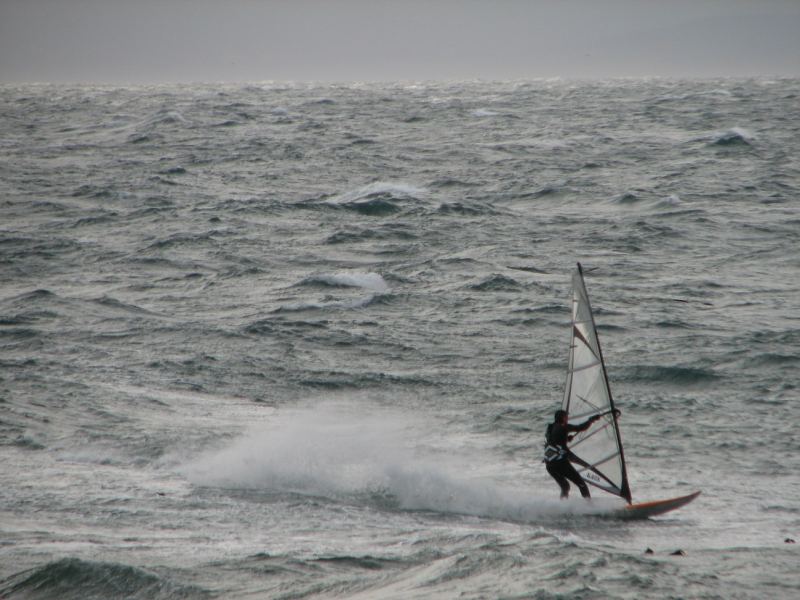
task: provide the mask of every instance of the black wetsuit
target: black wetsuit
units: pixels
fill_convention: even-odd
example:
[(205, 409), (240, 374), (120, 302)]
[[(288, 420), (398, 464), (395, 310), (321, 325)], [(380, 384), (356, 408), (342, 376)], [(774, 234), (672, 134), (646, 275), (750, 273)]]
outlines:
[(568, 424), (564, 426), (557, 422), (549, 424), (546, 433), (546, 440), (545, 461), (548, 473), (554, 478), (561, 488), (561, 499), (567, 498), (570, 490), (569, 481), (573, 482), (579, 489), (584, 498), (590, 498), (588, 486), (570, 462), (568, 457), (572, 454), (567, 448), (568, 434), (585, 430), (595, 421), (591, 418), (585, 422), (579, 425)]

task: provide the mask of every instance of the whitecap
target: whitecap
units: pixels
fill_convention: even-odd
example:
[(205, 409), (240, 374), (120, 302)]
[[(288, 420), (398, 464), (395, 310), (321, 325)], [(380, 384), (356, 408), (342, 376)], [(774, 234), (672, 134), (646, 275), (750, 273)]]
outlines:
[(338, 273), (327, 273), (314, 275), (303, 280), (303, 283), (317, 283), (337, 287), (353, 287), (362, 288), (378, 292), (385, 292), (389, 291), (389, 286), (380, 274), (372, 272), (340, 272)]
[(386, 195), (397, 198), (418, 198), (426, 193), (425, 189), (408, 184), (389, 182), (375, 182), (354, 190), (347, 191), (334, 197), (327, 201), (332, 204), (347, 204), (363, 202), (367, 202), (379, 195)]
[(711, 145), (720, 145), (724, 146), (741, 144), (746, 145), (750, 145), (754, 138), (753, 134), (747, 130), (739, 127), (734, 127), (716, 135)]
[(682, 204), (682, 200), (680, 198), (677, 194), (672, 194), (667, 197), (660, 200), (659, 203), (660, 206), (679, 206)]

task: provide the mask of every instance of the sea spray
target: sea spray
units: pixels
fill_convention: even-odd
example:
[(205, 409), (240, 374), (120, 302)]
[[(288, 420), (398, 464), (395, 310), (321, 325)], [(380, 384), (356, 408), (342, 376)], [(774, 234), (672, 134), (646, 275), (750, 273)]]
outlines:
[(181, 469), (194, 485), (235, 489), (253, 489), (277, 493), (294, 493), (335, 498), (340, 501), (363, 502), (365, 498), (380, 497), (401, 510), (420, 510), (522, 521), (533, 521), (572, 515), (586, 515), (606, 512), (620, 507), (621, 501), (608, 498), (597, 498), (588, 503), (579, 497), (562, 503), (553, 497), (544, 497), (525, 484), (511, 485), (483, 476), (473, 475), (491, 458), (476, 452), (435, 447), (432, 442), (438, 429), (429, 421), (389, 411), (364, 413), (341, 405), (330, 404), (303, 410), (287, 411), (266, 423), (254, 426), (226, 447), (208, 451)]
[(409, 461), (410, 450), (402, 439), (407, 417), (398, 414), (386, 415), (360, 415), (333, 404), (310, 409), (288, 410), (274, 416), (269, 422), (253, 426), (230, 445), (220, 449), (210, 450), (185, 467), (186, 476), (196, 485), (302, 492), (314, 494), (335, 494), (381, 486), (382, 480), (381, 465)]

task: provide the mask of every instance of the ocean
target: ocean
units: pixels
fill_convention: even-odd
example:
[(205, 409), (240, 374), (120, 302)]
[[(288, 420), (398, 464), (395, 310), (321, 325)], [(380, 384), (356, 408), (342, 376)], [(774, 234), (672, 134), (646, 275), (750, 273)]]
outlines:
[[(324, 85), (279, 83), (134, 86), (2, 85), (0, 92), (0, 597), (7, 599), (171, 598), (543, 598), (795, 598), (800, 596), (800, 433), (800, 245), (800, 79), (764, 79), (463, 82)], [(621, 521), (590, 514), (576, 490), (563, 502), (541, 461), (544, 431), (563, 396), (570, 330), (570, 278), (577, 261), (582, 262), (616, 402), (634, 502), (703, 491), (697, 500), (676, 512), (643, 521)], [(596, 490), (590, 506), (608, 512), (620, 502)]]

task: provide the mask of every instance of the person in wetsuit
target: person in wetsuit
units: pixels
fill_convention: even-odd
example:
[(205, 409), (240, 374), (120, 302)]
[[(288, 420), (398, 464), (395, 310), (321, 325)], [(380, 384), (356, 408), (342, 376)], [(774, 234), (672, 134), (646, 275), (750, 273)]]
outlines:
[(568, 423), (568, 413), (563, 410), (556, 410), (554, 422), (549, 424), (546, 432), (545, 455), (544, 460), (547, 471), (556, 481), (561, 489), (560, 499), (564, 499), (568, 497), (570, 489), (570, 481), (578, 487), (583, 497), (587, 499), (591, 497), (588, 486), (569, 460), (571, 453), (567, 447), (567, 442), (572, 439), (572, 434), (586, 430), (602, 416), (594, 415), (580, 425), (573, 425)]

